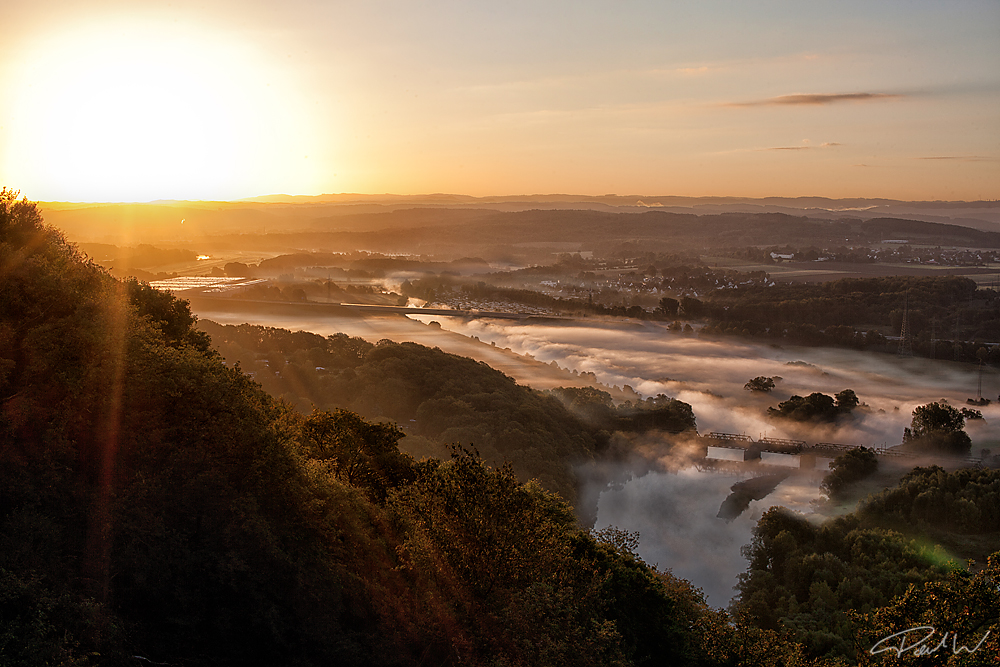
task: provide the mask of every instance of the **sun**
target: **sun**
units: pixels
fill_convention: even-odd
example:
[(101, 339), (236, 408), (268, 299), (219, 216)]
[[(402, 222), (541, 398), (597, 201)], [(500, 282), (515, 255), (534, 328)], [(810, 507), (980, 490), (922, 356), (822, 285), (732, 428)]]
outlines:
[(317, 129), (292, 73), (270, 64), (263, 52), (223, 32), (147, 21), (119, 21), (78, 25), (35, 43), (18, 64), (15, 84), (7, 89), (13, 101), (9, 110), (0, 172), (9, 185), (36, 199), (80, 201), (146, 201), (154, 199), (226, 199), (280, 192), (311, 192), (322, 186), (317, 177), (318, 158), (328, 137)]

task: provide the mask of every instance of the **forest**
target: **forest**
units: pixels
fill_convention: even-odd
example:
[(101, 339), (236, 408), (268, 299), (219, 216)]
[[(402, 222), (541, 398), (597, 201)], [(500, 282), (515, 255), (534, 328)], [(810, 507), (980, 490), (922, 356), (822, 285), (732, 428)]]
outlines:
[(483, 283), (454, 285), (454, 280), (428, 279), (404, 285), (404, 294), (433, 299), (452, 289), (472, 298), (497, 298), (520, 304), (545, 306), (559, 312), (671, 321), (703, 321), (698, 334), (708, 337), (731, 335), (798, 344), (833, 346), (895, 353), (899, 346), (898, 338), (905, 314), (913, 355), (978, 363), (980, 349), (986, 350), (988, 364), (1000, 362), (1000, 347), (984, 345), (1000, 338), (1000, 298), (995, 290), (978, 288), (974, 280), (954, 276), (932, 277), (905, 276), (897, 277), (847, 278), (823, 283), (776, 282), (767, 276), (694, 266), (652, 267), (625, 275), (617, 280), (618, 289), (628, 293), (650, 292), (653, 288), (676, 295), (657, 298), (655, 307), (613, 305), (623, 297), (613, 290), (579, 288), (577, 296), (556, 297), (531, 290), (492, 287)]
[[(611, 407), (600, 393), (536, 393), (478, 364), (414, 346), (238, 328), (229, 334), (248, 356), (225, 362), (184, 302), (138, 281), (118, 281), (44, 224), (35, 205), (3, 190), (0, 208), (0, 660), (5, 665), (591, 665), (813, 665), (884, 664), (867, 649), (901, 628), (933, 623), (973, 642), (991, 631), (974, 654), (929, 656), (925, 664), (989, 664), (999, 652), (1000, 555), (969, 569), (894, 529), (894, 521), (996, 545), (996, 472), (918, 470), (854, 514), (819, 527), (775, 509), (765, 514), (747, 551), (749, 566), (732, 611), (711, 609), (693, 585), (639, 559), (632, 536), (613, 528), (595, 532), (579, 522), (570, 503), (572, 482), (559, 471), (578, 457), (601, 456), (600, 433), (608, 428), (682, 430), (695, 425), (680, 403), (666, 397)], [(451, 445), (469, 427), (480, 451), (455, 443), (441, 456), (411, 456), (399, 446), (412, 417), (416, 436)], [(266, 360), (295, 392), (272, 396), (242, 368)], [(259, 354), (252, 337), (273, 337), (275, 348)], [(295, 375), (308, 362), (316, 378)], [(941, 513), (934, 494), (950, 499)], [(380, 421), (357, 414), (364, 406)]]
[(414, 456), (447, 456), (449, 444), (474, 445), (485, 462), (498, 466), (508, 461), (522, 482), (533, 478), (572, 503), (577, 498), (572, 468), (608, 451), (613, 433), (637, 433), (654, 430), (676, 433), (696, 430), (696, 421), (690, 405), (664, 395), (614, 404), (609, 393), (593, 388), (561, 388), (545, 393), (521, 385), (485, 364), (420, 345), (382, 340), (375, 344), (339, 333), (325, 338), (316, 334), (247, 324), (222, 326), (210, 321), (200, 321), (198, 327), (209, 334), (222, 356), (253, 376), (265, 390), (307, 413), (314, 406), (323, 409), (347, 408), (372, 420), (398, 423), (406, 435), (399, 445)]
[[(596, 269), (605, 263), (567, 255), (554, 264), (502, 273), (486, 273), (463, 277), (447, 269), (403, 280), (398, 291), (387, 294), (386, 300), (404, 303), (399, 295), (457, 307), (463, 302), (477, 304), (484, 310), (540, 308), (546, 312), (581, 317), (621, 317), (672, 322), (671, 329), (692, 332), (690, 321), (700, 322), (699, 334), (709, 337), (732, 335), (795, 344), (818, 345), (896, 353), (902, 324), (906, 320), (913, 355), (977, 363), (982, 348), (989, 364), (1000, 362), (1000, 347), (984, 345), (1000, 338), (1000, 320), (997, 290), (979, 287), (972, 279), (955, 276), (906, 276), (847, 278), (817, 283), (783, 281), (763, 271), (742, 271), (708, 266), (696, 258), (641, 252), (624, 267)], [(344, 293), (343, 288), (330, 281), (299, 282), (303, 298), (356, 300), (358, 295)], [(375, 270), (350, 269), (356, 275), (378, 281), (405, 270), (406, 262), (396, 259)], [(305, 263), (321, 261), (313, 256)]]
[[(956, 277), (892, 277), (859, 279), (851, 278), (817, 284), (782, 284), (764, 289), (754, 286), (716, 292), (702, 305), (703, 311), (710, 324), (706, 333), (733, 333), (755, 337), (787, 339), (808, 344), (830, 344), (861, 349), (888, 350), (894, 346), (880, 331), (888, 330), (898, 337), (905, 313), (914, 353), (922, 356), (969, 361), (978, 361), (977, 353), (984, 342), (1000, 338), (997, 291), (979, 289), (971, 279)], [(1000, 351), (995, 346), (987, 350), (990, 364), (1000, 360)]]

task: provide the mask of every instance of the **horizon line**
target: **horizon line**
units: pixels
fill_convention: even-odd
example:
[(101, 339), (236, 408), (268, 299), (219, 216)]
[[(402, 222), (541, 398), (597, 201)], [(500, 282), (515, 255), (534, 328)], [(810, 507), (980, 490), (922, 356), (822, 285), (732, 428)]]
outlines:
[(647, 203), (641, 200), (709, 200), (723, 202), (745, 202), (775, 200), (787, 201), (820, 200), (834, 202), (851, 201), (922, 204), (969, 204), (1000, 203), (1000, 199), (984, 199), (962, 200), (934, 199), (912, 200), (887, 197), (833, 197), (821, 195), (776, 195), (754, 196), (728, 195), (684, 195), (624, 194), (610, 193), (601, 195), (566, 193), (550, 193), (475, 195), (439, 192), (414, 194), (340, 192), (342, 193), (298, 194), (277, 193), (229, 199), (177, 199), (169, 198), (146, 200), (62, 200), (28, 199), (39, 204), (62, 205), (128, 205), (213, 204), (217, 203), (244, 204), (295, 203), (287, 200), (299, 200), (303, 203), (328, 198), (362, 198), (373, 199), (388, 198), (406, 200), (449, 198), (472, 202), (486, 200), (500, 200), (567, 199), (576, 198), (593, 201), (608, 200), (632, 200), (617, 205), (654, 208), (663, 207), (661, 203)]

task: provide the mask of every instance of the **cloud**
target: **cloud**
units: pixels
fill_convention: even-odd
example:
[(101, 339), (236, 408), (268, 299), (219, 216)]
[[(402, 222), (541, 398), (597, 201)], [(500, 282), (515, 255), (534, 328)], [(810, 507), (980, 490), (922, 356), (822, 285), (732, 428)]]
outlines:
[(858, 93), (819, 94), (794, 94), (779, 96), (771, 98), (746, 102), (734, 102), (726, 103), (722, 106), (737, 107), (774, 106), (797, 106), (801, 105), (812, 106), (824, 105), (842, 102), (857, 102), (899, 99), (905, 96), (900, 94), (860, 92)]
[(821, 148), (827, 148), (841, 146), (842, 144), (835, 142), (825, 142), (817, 146), (809, 145), (808, 140), (804, 140), (802, 145), (794, 146), (785, 146), (771, 147), (759, 149), (755, 149), (758, 151), (794, 151)]
[(920, 160), (945, 160), (968, 161), (987, 161), (992, 159), (986, 156), (968, 155), (956, 155), (954, 156), (926, 156), (913, 158)]
[(707, 66), (701, 66), (699, 67), (692, 67), (678, 68), (674, 70), (676, 73), (688, 76), (706, 74), (714, 69)]

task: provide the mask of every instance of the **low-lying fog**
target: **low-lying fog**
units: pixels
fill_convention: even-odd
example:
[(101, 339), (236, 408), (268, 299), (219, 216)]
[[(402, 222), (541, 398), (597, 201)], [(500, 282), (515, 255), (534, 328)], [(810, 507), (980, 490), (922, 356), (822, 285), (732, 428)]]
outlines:
[[(734, 339), (717, 342), (674, 334), (658, 324), (583, 324), (553, 326), (496, 320), (470, 320), (434, 317), (444, 327), (572, 370), (593, 372), (603, 385), (629, 385), (644, 396), (663, 393), (692, 404), (700, 433), (715, 431), (800, 440), (890, 447), (898, 444), (915, 406), (943, 399), (958, 407), (977, 394), (978, 369), (970, 365), (823, 348), (779, 347), (753, 344)], [(583, 471), (584, 485), (580, 496), (599, 494), (596, 528), (612, 525), (640, 533), (639, 554), (648, 562), (667, 568), (703, 589), (710, 604), (725, 607), (746, 564), (740, 549), (751, 540), (751, 530), (764, 510), (776, 504), (809, 514), (819, 496), (820, 474), (788, 477), (765, 499), (751, 502), (747, 511), (730, 523), (715, 517), (737, 476), (697, 471), (689, 467), (676, 472)], [(832, 395), (846, 388), (853, 389), (865, 406), (857, 410), (854, 418), (840, 425), (777, 424), (765, 418), (766, 409), (796, 393), (804, 396), (817, 391)], [(975, 455), (983, 447), (997, 448), (1000, 409), (996, 402), (981, 409), (987, 420), (968, 423)], [(772, 394), (753, 394), (742, 387), (754, 376), (780, 377)], [(999, 387), (996, 373), (984, 373), (983, 394), (995, 398)], [(629, 479), (628, 483), (608, 486), (606, 479)]]
[(596, 528), (612, 525), (640, 534), (639, 553), (644, 560), (690, 581), (703, 590), (710, 605), (724, 608), (733, 596), (738, 574), (746, 570), (746, 562), (741, 553), (741, 547), (751, 541), (753, 527), (764, 511), (775, 504), (810, 513), (809, 501), (818, 496), (819, 476), (791, 477), (783, 482), (765, 499), (751, 502), (748, 509), (729, 523), (717, 517), (722, 502), (728, 495), (733, 484), (745, 478), (716, 472), (700, 472), (691, 467), (675, 473), (649, 472), (620, 487), (608, 488), (601, 492)]
[[(715, 342), (677, 334), (656, 323), (580, 323), (554, 326), (499, 320), (447, 318), (416, 315), (411, 317), (441, 322), (443, 328), (479, 338), (483, 341), (581, 372), (593, 372), (601, 384), (630, 386), (644, 396), (666, 394), (691, 404), (701, 433), (713, 431), (822, 442), (883, 446), (899, 445), (904, 427), (910, 424), (912, 410), (918, 405), (943, 399), (957, 406), (964, 406), (967, 398), (976, 396), (978, 372), (973, 365), (826, 348), (784, 347), (753, 344), (734, 338)], [(822, 392), (830, 395), (852, 388), (865, 406), (857, 410), (855, 418), (837, 426), (806, 426), (793, 423), (777, 424), (766, 418), (766, 409), (791, 396)], [(976, 447), (995, 444), (999, 435), (991, 422), (1000, 417), (1000, 406), (995, 402), (981, 410), (989, 423), (970, 423), (968, 429)], [(753, 394), (742, 387), (755, 376), (780, 377), (773, 392)], [(983, 396), (995, 398), (1000, 387), (997, 373), (988, 368), (983, 377)]]
[[(501, 347), (579, 372), (592, 372), (603, 385), (630, 386), (645, 397), (663, 393), (692, 404), (700, 433), (715, 431), (820, 442), (881, 446), (898, 445), (915, 406), (943, 399), (958, 407), (976, 395), (978, 374), (974, 365), (832, 349), (768, 346), (732, 339), (709, 341), (670, 332), (658, 323), (567, 322), (563, 325), (413, 315), (413, 320), (441, 323), (441, 329), (398, 318), (333, 318), (311, 321), (298, 317), (280, 318), (266, 315), (199, 313), (201, 317), (235, 323), (249, 320), (263, 325), (310, 330), (325, 335), (339, 331), (369, 339), (410, 340), (501, 365)], [(639, 555), (702, 588), (713, 606), (727, 605), (738, 575), (747, 565), (739, 550), (750, 541), (752, 527), (765, 509), (778, 504), (809, 514), (819, 494), (820, 475), (789, 477), (763, 500), (751, 502), (747, 511), (730, 523), (715, 517), (737, 477), (672, 465), (650, 471), (648, 466), (582, 470), (581, 498), (598, 496), (596, 528), (612, 525), (640, 533)], [(766, 419), (766, 409), (794, 394), (803, 395), (818, 391), (830, 395), (852, 388), (865, 406), (855, 411), (855, 418), (837, 426), (809, 427), (792, 423), (776, 423)], [(987, 420), (968, 423), (974, 454), (984, 447), (1000, 450), (1000, 406), (995, 402), (981, 409)], [(509, 364), (502, 369), (523, 384), (549, 387), (559, 376), (533, 364)], [(758, 376), (781, 377), (771, 394), (752, 394), (742, 388), (749, 379)], [(983, 396), (995, 398), (1000, 390), (1000, 377), (990, 368), (983, 377)], [(608, 479), (629, 480), (609, 487)], [(453, 334), (478, 337), (483, 344)]]

